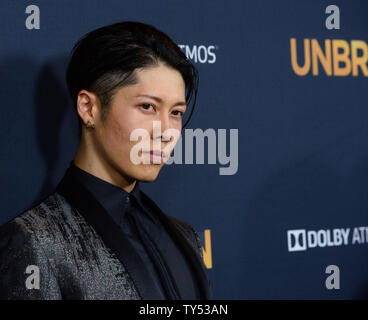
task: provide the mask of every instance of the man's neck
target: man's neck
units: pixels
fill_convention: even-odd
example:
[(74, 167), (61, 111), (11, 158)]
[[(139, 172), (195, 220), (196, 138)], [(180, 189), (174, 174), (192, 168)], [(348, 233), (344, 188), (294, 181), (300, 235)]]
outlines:
[(73, 161), (74, 165), (83, 170), (103, 180), (119, 187), (130, 193), (136, 185), (136, 180), (127, 179), (120, 174), (112, 168), (99, 162), (95, 162), (85, 161), (86, 157), (81, 157), (78, 153)]

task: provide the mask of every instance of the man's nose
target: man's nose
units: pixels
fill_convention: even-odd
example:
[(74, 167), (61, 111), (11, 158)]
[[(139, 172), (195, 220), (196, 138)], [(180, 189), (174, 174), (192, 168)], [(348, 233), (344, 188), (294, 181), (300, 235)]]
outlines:
[(160, 138), (164, 141), (165, 141), (170, 138), (165, 134), (165, 131), (170, 128), (169, 117), (169, 115), (165, 113), (165, 114), (159, 116), (154, 122), (153, 128), (154, 126), (153, 134), (153, 138), (155, 139)]

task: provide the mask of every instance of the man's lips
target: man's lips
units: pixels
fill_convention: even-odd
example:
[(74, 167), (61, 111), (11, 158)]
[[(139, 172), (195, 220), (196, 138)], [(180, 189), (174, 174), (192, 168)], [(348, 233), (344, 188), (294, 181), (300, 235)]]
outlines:
[(165, 158), (165, 153), (163, 151), (157, 150), (152, 150), (150, 151), (143, 151), (143, 153), (149, 154), (156, 157)]
[(157, 156), (164, 157), (164, 153), (162, 151), (158, 151), (154, 150), (155, 151), (150, 151), (150, 153)]

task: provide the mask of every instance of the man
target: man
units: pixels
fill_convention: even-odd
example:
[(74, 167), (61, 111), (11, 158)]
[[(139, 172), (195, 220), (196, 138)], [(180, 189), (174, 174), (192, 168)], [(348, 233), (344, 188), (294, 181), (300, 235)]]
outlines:
[(152, 26), (136, 22), (121, 22), (92, 31), (83, 37), (74, 47), (67, 71), (67, 84), (81, 124), (80, 143), (76, 155), (56, 189), (42, 202), (0, 227), (0, 299), (211, 299), (211, 292), (203, 261), (201, 246), (198, 235), (190, 225), (164, 213), (140, 188), (139, 182), (149, 182), (155, 180), (160, 170), (169, 157), (182, 129), (182, 118), (192, 97), (196, 98), (197, 76), (195, 68), (171, 39), (166, 35)]

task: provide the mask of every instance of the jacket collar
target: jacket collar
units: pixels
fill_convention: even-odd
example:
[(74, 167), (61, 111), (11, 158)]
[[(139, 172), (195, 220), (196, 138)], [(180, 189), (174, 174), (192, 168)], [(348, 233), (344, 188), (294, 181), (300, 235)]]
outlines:
[[(149, 272), (142, 260), (120, 228), (97, 200), (73, 175), (69, 167), (64, 176), (56, 188), (56, 192), (64, 196), (69, 203), (77, 209), (77, 210), (94, 229), (104, 242), (117, 256), (119, 260), (125, 267), (132, 279), (142, 299), (147, 300), (158, 300), (160, 298), (154, 289), (154, 284), (152, 276)], [(199, 283), (202, 294), (204, 300), (211, 299), (211, 294), (209, 284), (204, 266), (199, 255), (185, 238), (177, 227), (169, 218), (140, 188), (137, 199), (144, 207), (148, 206), (154, 211), (183, 252), (192, 266)]]
[(141, 198), (139, 181), (136, 181), (134, 188), (130, 193), (120, 187), (106, 181), (82, 169), (75, 165), (73, 159), (70, 163), (69, 170), (73, 177), (81, 183), (96, 199), (111, 216), (118, 225), (122, 224), (124, 220), (123, 217), (125, 214), (125, 206), (128, 196), (134, 197), (137, 201), (141, 208), (153, 223), (156, 223), (156, 220), (149, 211), (143, 207)]

